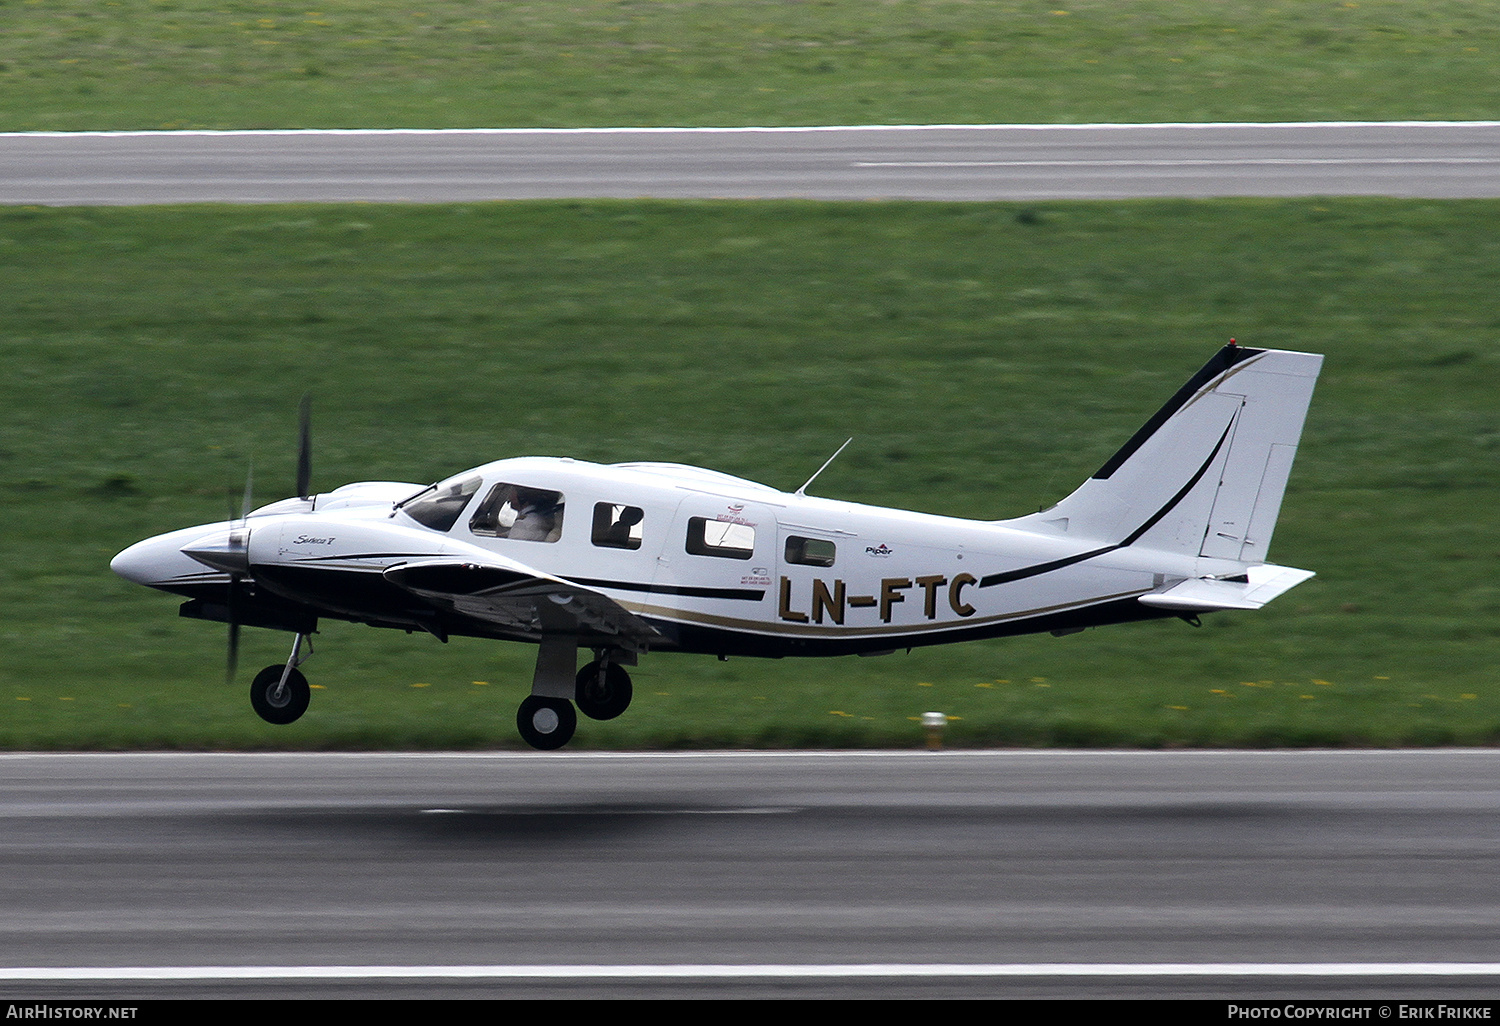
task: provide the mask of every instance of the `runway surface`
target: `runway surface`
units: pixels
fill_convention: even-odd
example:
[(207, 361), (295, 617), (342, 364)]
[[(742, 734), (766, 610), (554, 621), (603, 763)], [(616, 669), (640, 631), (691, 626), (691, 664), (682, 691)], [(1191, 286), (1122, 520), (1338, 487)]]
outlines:
[(0, 135), (0, 204), (143, 204), (172, 202), (395, 201), (427, 202), (555, 197), (755, 198), (985, 200), (1076, 198), (1356, 195), (1451, 198), (1500, 196), (1500, 122), (1085, 126), (941, 126), (792, 129), (396, 131), (192, 133), (188, 132)]
[(453, 996), (630, 995), (1485, 997), (1500, 985), (1500, 751), (1148, 753), (1027, 752), (923, 753), (380, 755), (0, 755), (0, 994), (8, 998), (245, 995)]

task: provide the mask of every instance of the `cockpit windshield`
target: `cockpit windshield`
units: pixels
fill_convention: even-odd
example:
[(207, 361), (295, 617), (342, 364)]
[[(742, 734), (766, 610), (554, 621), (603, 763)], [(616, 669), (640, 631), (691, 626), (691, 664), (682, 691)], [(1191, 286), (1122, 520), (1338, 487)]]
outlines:
[(445, 532), (451, 529), (482, 483), (482, 478), (477, 474), (438, 483), (399, 504), (398, 508), (422, 525), (434, 530)]

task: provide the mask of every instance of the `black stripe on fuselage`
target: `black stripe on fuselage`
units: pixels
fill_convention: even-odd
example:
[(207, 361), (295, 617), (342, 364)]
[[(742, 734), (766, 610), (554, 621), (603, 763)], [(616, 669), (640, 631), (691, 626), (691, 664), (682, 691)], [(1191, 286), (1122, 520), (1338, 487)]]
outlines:
[(311, 556), (299, 556), (294, 561), (299, 564), (321, 563), (354, 560), (383, 559), (420, 560), (442, 558), (437, 554), (430, 552), (413, 553), (409, 552), (373, 552), (369, 553), (335, 554)]
[(984, 588), (1019, 580), (1057, 570), (1118, 549), (1121, 545), (1111, 545), (1105, 547), (1068, 557), (1015, 570), (988, 575), (980, 580), (979, 587)]
[(1179, 616), (1178, 612), (1144, 606), (1132, 596), (1066, 611), (964, 628), (933, 632), (853, 637), (817, 637), (770, 635), (660, 619), (649, 615), (642, 617), (666, 639), (665, 643), (653, 642), (652, 648), (706, 654), (775, 658), (850, 655), (891, 651), (965, 641), (1057, 631), (1072, 631), (1082, 628)]
[(569, 577), (570, 581), (583, 586), (628, 591), (702, 598), (759, 601), (765, 596), (765, 589), (740, 589), (661, 585), (652, 583), (575, 578)]
[[(742, 589), (663, 585), (644, 582), (622, 581), (568, 577), (564, 579), (581, 586), (702, 598), (759, 601), (764, 598), (765, 589)], [(314, 563), (371, 559), (402, 558), (418, 560), (435, 558), (430, 554), (396, 553), (360, 553), (356, 554), (305, 557), (297, 561), (298, 566)], [(517, 573), (517, 578), (524, 576)]]
[(1232, 418), (1208, 457), (1189, 480), (1171, 499), (1120, 543), (1068, 557), (1010, 571), (988, 575), (980, 580), (979, 587), (984, 588), (1023, 579), (1066, 567), (1131, 545), (1162, 519), (1199, 483), (1223, 447), (1236, 420)]

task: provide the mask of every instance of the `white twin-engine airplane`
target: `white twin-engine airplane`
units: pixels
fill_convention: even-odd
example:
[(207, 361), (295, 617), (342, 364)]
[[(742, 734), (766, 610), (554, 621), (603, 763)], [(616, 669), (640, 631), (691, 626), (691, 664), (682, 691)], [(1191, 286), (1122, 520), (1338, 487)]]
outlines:
[[(518, 731), (536, 749), (558, 749), (574, 735), (577, 709), (597, 720), (618, 716), (632, 700), (628, 666), (649, 650), (764, 657), (881, 654), (904, 648), (1035, 632), (1070, 633), (1092, 626), (1229, 609), (1255, 609), (1313, 575), (1265, 561), (1322, 356), (1236, 346), (1225, 346), (1083, 485), (1049, 510), (1009, 520), (976, 521), (882, 508), (805, 495), (809, 483), (790, 493), (710, 470), (665, 463), (596, 464), (563, 458), (527, 457), (496, 461), (429, 486), (365, 481), (313, 496), (305, 405), (298, 471), (298, 495), (242, 514), (239, 520), (181, 530), (142, 541), (114, 557), (112, 569), (129, 580), (187, 597), (181, 615), (230, 624), (230, 676), (241, 624), (294, 633), (289, 660), (262, 670), (252, 683), (252, 706), (268, 722), (291, 723), (307, 709), (304, 644), (322, 616), (410, 631), (535, 642), (540, 646), (530, 695), (519, 705)], [(593, 659), (577, 671), (578, 649), (592, 649)]]

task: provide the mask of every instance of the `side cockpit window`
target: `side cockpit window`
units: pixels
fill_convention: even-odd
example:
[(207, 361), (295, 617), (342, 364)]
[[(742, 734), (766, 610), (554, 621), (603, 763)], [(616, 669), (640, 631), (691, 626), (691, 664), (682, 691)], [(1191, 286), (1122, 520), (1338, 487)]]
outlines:
[(556, 542), (561, 535), (565, 499), (560, 492), (504, 483), (494, 485), (469, 521), (470, 531), (476, 535), (517, 540)]
[(795, 536), (790, 536), (786, 539), (785, 552), (786, 563), (819, 567), (832, 567), (835, 561), (836, 547), (832, 541)]
[(642, 543), (644, 511), (640, 507), (601, 502), (594, 507), (591, 541), (597, 546), (634, 550), (640, 548)]
[(482, 483), (482, 478), (476, 475), (439, 483), (400, 504), (399, 508), (420, 524), (434, 530), (445, 532), (451, 529)]

